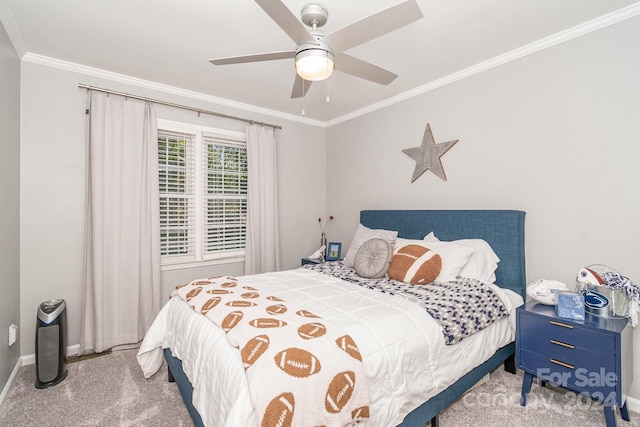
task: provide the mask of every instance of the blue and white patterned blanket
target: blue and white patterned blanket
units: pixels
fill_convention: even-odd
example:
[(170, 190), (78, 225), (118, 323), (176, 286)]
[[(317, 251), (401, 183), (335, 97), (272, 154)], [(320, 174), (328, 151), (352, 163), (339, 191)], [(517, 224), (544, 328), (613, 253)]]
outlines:
[(304, 268), (330, 275), (355, 284), (384, 293), (404, 297), (418, 304), (441, 325), (446, 345), (454, 344), (475, 333), (485, 328), (499, 319), (509, 315), (502, 301), (495, 291), (488, 285), (473, 279), (459, 278), (451, 282), (441, 283), (435, 282), (428, 285), (413, 285), (387, 278), (373, 279), (364, 278), (358, 275), (353, 268), (345, 267), (343, 263), (339, 261), (316, 264), (306, 264)]

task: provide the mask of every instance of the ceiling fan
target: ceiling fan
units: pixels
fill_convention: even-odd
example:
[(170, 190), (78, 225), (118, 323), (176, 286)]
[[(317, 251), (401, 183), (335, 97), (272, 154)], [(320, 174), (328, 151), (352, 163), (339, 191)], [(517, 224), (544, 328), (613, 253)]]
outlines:
[[(281, 0), (254, 0), (285, 32), (297, 45), (295, 49), (283, 51), (215, 59), (209, 61), (215, 65), (224, 65), (294, 58), (297, 72), (292, 90), (291, 98), (304, 97), (312, 82), (328, 78), (334, 69), (371, 81), (385, 85), (390, 84), (398, 75), (370, 63), (345, 54), (344, 51), (402, 27), (424, 17), (415, 0), (409, 0), (381, 11), (327, 35), (318, 31), (328, 20), (328, 11), (318, 4), (311, 4), (304, 7), (301, 13), (302, 21), (298, 20)], [(311, 31), (304, 26), (311, 26)]]

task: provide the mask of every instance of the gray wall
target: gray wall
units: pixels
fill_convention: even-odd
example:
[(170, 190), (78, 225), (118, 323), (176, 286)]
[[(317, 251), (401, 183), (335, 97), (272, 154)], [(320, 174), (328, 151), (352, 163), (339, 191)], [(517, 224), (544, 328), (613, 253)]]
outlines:
[[(69, 345), (79, 344), (82, 294), (85, 187), (85, 113), (86, 91), (77, 87), (79, 83), (87, 84), (188, 105), (195, 107), (282, 125), (278, 135), (281, 256), (283, 268), (293, 268), (300, 265), (300, 259), (315, 250), (319, 240), (317, 217), (325, 215), (325, 128), (228, 108), (197, 100), (161, 92), (146, 85), (137, 87), (117, 79), (111, 80), (22, 60), (22, 91), (21, 96), (23, 120), (30, 125), (24, 127), (21, 140), (22, 159), (21, 240), (21, 303), (22, 311), (21, 324), (24, 331), (34, 331), (36, 308), (42, 301), (53, 298), (65, 298), (67, 303)], [(217, 265), (201, 268), (163, 271), (162, 279), (165, 298), (176, 285), (194, 279), (220, 274), (242, 275), (243, 263)], [(161, 118), (214, 126), (232, 130), (244, 130), (245, 123), (177, 109), (156, 105), (156, 115)], [(22, 355), (34, 354), (34, 341), (30, 333), (22, 337)]]
[[(327, 138), (327, 212), (336, 216), (335, 237), (348, 245), (361, 209), (393, 208), (420, 209), (518, 209), (526, 211), (527, 279), (554, 278), (573, 285), (579, 267), (595, 263), (607, 264), (640, 283), (637, 243), (640, 237), (640, 77), (640, 59), (637, 43), (640, 38), (640, 17), (636, 17), (367, 115), (329, 128)], [(442, 158), (448, 180), (444, 181), (428, 171), (414, 183), (410, 182), (415, 162), (403, 153), (401, 149), (419, 146), (427, 121), (431, 126), (436, 142), (460, 139)], [(640, 378), (640, 335), (635, 331), (635, 378)], [(640, 399), (640, 380), (632, 388), (632, 396)]]
[(20, 62), (3, 26), (0, 23), (0, 127), (2, 134), (0, 141), (0, 198), (2, 205), (0, 212), (0, 291), (3, 295), (0, 299), (0, 391), (3, 390), (20, 356), (20, 340), (9, 348), (7, 338), (9, 324), (20, 325), (20, 257), (20, 223), (19, 219), (20, 191)]

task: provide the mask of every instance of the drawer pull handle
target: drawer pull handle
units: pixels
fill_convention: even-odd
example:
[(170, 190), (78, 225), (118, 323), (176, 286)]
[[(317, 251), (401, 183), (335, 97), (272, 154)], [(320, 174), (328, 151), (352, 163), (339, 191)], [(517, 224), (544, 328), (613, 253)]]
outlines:
[(554, 344), (562, 346), (570, 349), (574, 349), (575, 347), (574, 345), (568, 344), (560, 341), (554, 340), (550, 340), (551, 343)]
[(558, 326), (564, 327), (569, 329), (573, 329), (574, 328), (573, 325), (569, 325), (564, 323), (554, 321), (550, 321), (550, 325), (551, 324)]
[(556, 364), (573, 370), (575, 368), (574, 366), (564, 362), (556, 360), (557, 359), (550, 359), (551, 362)]

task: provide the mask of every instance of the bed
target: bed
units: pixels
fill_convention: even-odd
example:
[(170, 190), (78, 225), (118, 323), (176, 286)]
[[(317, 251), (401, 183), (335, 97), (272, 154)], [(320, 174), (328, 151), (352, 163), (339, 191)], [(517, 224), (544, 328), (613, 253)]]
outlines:
[[(395, 230), (399, 238), (421, 240), (432, 231), (440, 241), (456, 241), (462, 239), (481, 239), (487, 242), (500, 260), (495, 273), (495, 282), (510, 299), (507, 311), (514, 312), (517, 305), (522, 303), (525, 292), (524, 212), (512, 210), (365, 210), (360, 213), (360, 224), (370, 229)], [(167, 319), (157, 319), (155, 323), (163, 322), (162, 331), (145, 337), (138, 358), (145, 375), (152, 375), (165, 357), (167, 362), (170, 380), (175, 380), (195, 425), (224, 425), (220, 418), (211, 417), (218, 407), (235, 407), (248, 404), (246, 396), (239, 399), (234, 387), (228, 388), (231, 397), (220, 391), (204, 397), (202, 390), (208, 387), (215, 388), (213, 382), (225, 380), (226, 374), (217, 373), (215, 378), (199, 379), (196, 385), (189, 379), (205, 365), (228, 364), (224, 359), (230, 350), (223, 333), (200, 333), (194, 336), (190, 327), (180, 326), (183, 318), (194, 316), (203, 317), (190, 310), (184, 310), (163, 315)], [(444, 374), (433, 375), (428, 378), (439, 386), (430, 388), (426, 399), (416, 402), (420, 395), (388, 397), (395, 387), (376, 386), (374, 377), (369, 387), (377, 402), (384, 401), (384, 405), (396, 406), (387, 417), (374, 418), (364, 425), (383, 425), (422, 426), (431, 421), (432, 425), (438, 425), (437, 415), (486, 375), (502, 364), (511, 372), (515, 372), (514, 351), (514, 319), (506, 318), (486, 329), (486, 333), (495, 335), (495, 349), (484, 348), (479, 342), (489, 341), (479, 334), (453, 345), (438, 347), (445, 359), (455, 360), (462, 353), (475, 355), (468, 362), (471, 366), (460, 367), (461, 371), (455, 371), (454, 366), (447, 366)], [(207, 344), (208, 363), (191, 361), (201, 350), (191, 350)], [(414, 311), (407, 309), (406, 302), (401, 302), (398, 309), (411, 317)], [(259, 276), (246, 276), (259, 287), (265, 279)], [(281, 277), (288, 281), (289, 273), (298, 276), (312, 273), (296, 271), (292, 273), (283, 272)], [(249, 421), (236, 419), (225, 425), (238, 425)], [(430, 355), (424, 357), (428, 363), (435, 363)], [(359, 295), (372, 290), (353, 290)], [(170, 304), (180, 306), (179, 302), (171, 300)], [(323, 301), (318, 301), (314, 307), (322, 306)], [(398, 380), (398, 384), (409, 382), (405, 379)], [(423, 322), (412, 318), (406, 322)], [(185, 341), (198, 341), (195, 346)], [(288, 287), (281, 290), (287, 295)], [(376, 293), (376, 300), (383, 293)], [(365, 349), (362, 358), (367, 358)], [(395, 400), (403, 401), (396, 405)], [(327, 306), (328, 311), (335, 309)]]

